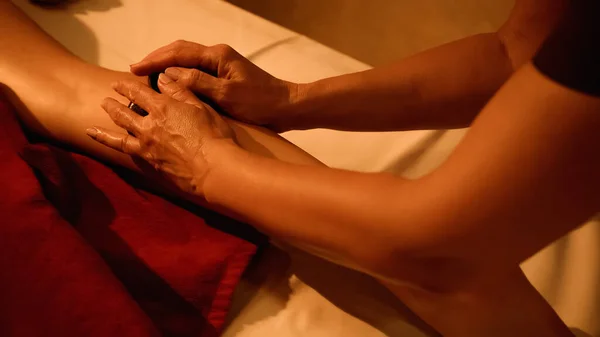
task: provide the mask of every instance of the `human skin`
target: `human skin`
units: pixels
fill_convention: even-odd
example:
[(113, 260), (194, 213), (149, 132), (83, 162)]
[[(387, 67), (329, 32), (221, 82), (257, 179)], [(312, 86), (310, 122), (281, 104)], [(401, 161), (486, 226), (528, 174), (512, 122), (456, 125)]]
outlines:
[[(196, 161), (199, 174), (191, 178), (185, 189), (205, 198), (209, 203), (235, 212), (267, 234), (319, 252), (339, 262), (376, 275), (420, 316), (446, 336), (570, 335), (553, 313), (530, 309), (544, 302), (532, 295), (511, 299), (510, 294), (527, 294), (527, 283), (517, 271), (519, 263), (596, 214), (600, 201), (595, 189), (600, 181), (597, 172), (600, 165), (594, 154), (599, 142), (594, 135), (599, 125), (600, 99), (577, 92), (550, 80), (528, 61), (558, 19), (563, 2), (547, 2), (541, 11), (535, 8), (541, 1), (523, 1), (517, 6), (506, 28), (522, 20), (528, 25), (500, 31), (496, 36), (479, 36), (448, 45), (397, 64), (393, 69), (375, 70), (300, 86), (276, 81), (250, 66), (227, 46), (209, 47), (180, 42), (157, 50), (131, 68), (137, 74), (166, 68), (163, 85), (174, 86), (173, 81), (219, 105), (232, 116), (281, 129), (328, 127), (353, 130), (386, 130), (433, 126), (473, 126), (461, 144), (442, 166), (424, 178), (410, 181), (386, 174), (365, 174), (329, 169), (285, 164), (247, 153), (232, 141), (222, 142), (219, 136), (201, 160), (188, 156), (187, 162)], [(160, 109), (176, 116), (178, 107), (153, 100), (152, 94), (127, 81), (116, 84), (117, 91), (144, 107)], [(171, 127), (157, 123), (139, 129), (137, 121), (131, 129), (143, 144), (137, 155), (156, 157), (160, 134)], [(278, 105), (271, 95), (285, 86), (291, 88)], [(161, 162), (182, 161), (176, 153), (161, 156)], [(106, 111), (124, 121), (127, 110), (113, 111)], [(445, 70), (444, 56), (450, 57), (456, 67)], [(172, 134), (165, 133), (163, 140), (170, 143)], [(96, 139), (105, 143), (101, 132)]]
[[(310, 157), (302, 167), (287, 164), (250, 152), (235, 135), (230, 142), (214, 142), (215, 163), (218, 175), (207, 175), (201, 190), (189, 189), (216, 207), (227, 207), (272, 236), (321, 252), (335, 260), (368, 272), (378, 277), (426, 321), (447, 336), (493, 336), (508, 332), (515, 336), (543, 332), (550, 336), (568, 334), (551, 310), (527, 283), (516, 267), (516, 262), (549, 239), (542, 237), (534, 244), (527, 242), (505, 260), (503, 256), (496, 256), (508, 245), (501, 239), (522, 233), (521, 228), (497, 226), (515, 218), (515, 212), (499, 218), (485, 228), (507, 229), (496, 243), (481, 239), (490, 234), (471, 230), (482, 228), (480, 218), (495, 215), (493, 205), (505, 210), (496, 197), (481, 193), (483, 210), (477, 210), (471, 219), (466, 215), (441, 212), (436, 218), (451, 219), (440, 223), (424, 216), (432, 210), (467, 210), (472, 200), (468, 195), (452, 194), (438, 200), (428, 198), (437, 191), (465, 191), (459, 186), (470, 186), (471, 182), (447, 172), (486, 173), (477, 180), (498, 184), (507, 191), (527, 178), (513, 172), (517, 181), (507, 184), (500, 174), (502, 166), (497, 171), (479, 170), (484, 163), (470, 161), (471, 155), (483, 160), (488, 153), (485, 148), (474, 152), (472, 147), (459, 151), (445, 164), (446, 168), (419, 182), (405, 181), (386, 175), (358, 175), (348, 172), (319, 169)], [(16, 11), (12, 19), (1, 21), (0, 29), (17, 29), (18, 34), (3, 34), (1, 43), (19, 47), (5, 50), (0, 57), (0, 75), (4, 84), (11, 88), (15, 101), (23, 103), (21, 116), (32, 129), (106, 160), (136, 169), (130, 157), (100, 146), (85, 138), (84, 129), (96, 125), (126, 135), (98, 108), (101, 97), (110, 96), (122, 103), (138, 99), (114, 93), (108, 85), (115, 81), (131, 86), (139, 85), (140, 81), (130, 75), (104, 70), (81, 62), (43, 34)], [(334, 216), (353, 217), (351, 209), (341, 203), (331, 203), (323, 189), (344, 191), (345, 197), (334, 197), (337, 202), (357, 195), (362, 203), (370, 189), (393, 192), (369, 201), (383, 211), (381, 218), (350, 222), (346, 228), (333, 222), (311, 219), (311, 210), (320, 205), (333, 206)], [(580, 131), (588, 109), (595, 110), (595, 103), (543, 81), (529, 68), (524, 81), (511, 86), (514, 91), (528, 89), (533, 83), (548, 90), (538, 101), (554, 96), (558, 105), (575, 102), (583, 118), (561, 126), (567, 135)], [(536, 150), (536, 159), (575, 159), (577, 163), (581, 158), (556, 158), (541, 150), (561, 147), (538, 139), (530, 148), (516, 154), (520, 163), (527, 163), (528, 151)], [(529, 214), (534, 219), (530, 231), (548, 225), (552, 236), (560, 235), (570, 228), (556, 228), (552, 221)], [(481, 117), (500, 136), (505, 135), (496, 126), (510, 127), (499, 118)], [(281, 196), (309, 194), (314, 203), (289, 203), (290, 199)], [(534, 182), (540, 185), (554, 180), (560, 172), (549, 171)], [(273, 218), (267, 206), (291, 211), (285, 218)], [(262, 191), (260, 195), (230, 193), (229, 198), (221, 192), (236, 190), (245, 185), (248, 193)], [(579, 138), (560, 138), (571, 142), (562, 145), (575, 147), (586, 140), (585, 133)], [(510, 164), (515, 164), (514, 152), (500, 152)], [(591, 144), (577, 150), (575, 156), (585, 156)], [(400, 246), (400, 251), (390, 250), (392, 240), (394, 245), (409, 243), (413, 246)], [(490, 144), (475, 137), (469, 144)], [(351, 204), (361, 214), (365, 204)], [(561, 203), (552, 192), (547, 201)], [(343, 180), (348, 189), (341, 189), (335, 182)], [(493, 184), (486, 186), (473, 186), (485, 190), (497, 186)], [(528, 139), (526, 132), (510, 134)], [(402, 199), (402, 206), (386, 203)], [(419, 210), (415, 206), (419, 204), (433, 208)], [(531, 195), (524, 194), (522, 202), (527, 203)], [(561, 190), (582, 198), (573, 190)], [(482, 255), (473, 261), (474, 255), (481, 249)], [(294, 216), (305, 221), (294, 224)], [(507, 193), (501, 200), (509, 200), (512, 195)], [(547, 129), (526, 129), (544, 133)], [(243, 174), (230, 168), (246, 169)], [(523, 144), (517, 136), (513, 144)], [(273, 184), (273, 176), (278, 181), (286, 184)], [(28, 61), (27, 70), (19, 64)], [(10, 12), (10, 4), (1, 3)], [(491, 111), (506, 110), (497, 106)], [(590, 207), (584, 201), (579, 207)], [(499, 268), (490, 271), (489, 264)], [(368, 231), (360, 227), (368, 223)], [(576, 184), (576, 189), (587, 191)]]

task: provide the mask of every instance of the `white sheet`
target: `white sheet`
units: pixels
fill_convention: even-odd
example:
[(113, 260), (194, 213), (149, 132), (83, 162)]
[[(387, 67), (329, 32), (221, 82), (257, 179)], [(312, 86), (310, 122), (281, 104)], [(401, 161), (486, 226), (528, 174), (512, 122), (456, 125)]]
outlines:
[[(257, 54), (253, 61), (276, 76), (289, 80), (305, 82), (320, 78), (368, 69), (368, 66), (297, 34), (219, 0), (83, 0), (66, 11), (44, 10), (32, 6), (25, 0), (15, 0), (18, 4), (46, 30), (69, 49), (89, 62), (113, 69), (128, 70), (128, 64), (139, 60), (151, 50), (177, 39), (184, 39), (205, 44), (228, 43), (245, 55)], [(314, 130), (305, 132), (290, 132), (284, 136), (330, 166), (362, 171), (390, 171), (413, 177), (424, 174), (439, 165), (460, 140), (464, 130), (445, 132), (424, 131), (393, 133), (350, 133), (325, 130)], [(527, 275), (569, 325), (581, 329), (594, 336), (600, 336), (600, 224), (596, 222), (586, 226), (542, 252), (523, 265)], [(226, 334), (232, 336), (244, 325), (276, 313), (289, 313), (283, 310), (286, 300), (272, 294), (272, 288), (263, 286), (253, 300), (243, 309)], [(323, 314), (302, 316), (303, 322), (313, 327), (322, 327), (327, 332), (325, 318), (335, 316), (351, 321), (317, 293), (310, 293), (306, 301), (294, 300), (294, 304)], [(396, 329), (386, 330), (388, 336), (419, 336), (391, 315), (381, 318)], [(347, 336), (379, 336), (380, 331), (358, 324), (363, 328), (343, 332)], [(297, 319), (301, 316), (291, 314), (288, 319)]]

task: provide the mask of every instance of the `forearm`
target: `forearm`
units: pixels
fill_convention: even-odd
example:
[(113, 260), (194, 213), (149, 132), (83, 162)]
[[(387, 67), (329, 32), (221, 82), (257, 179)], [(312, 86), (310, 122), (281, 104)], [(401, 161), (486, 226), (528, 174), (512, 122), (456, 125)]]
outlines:
[[(419, 214), (414, 210), (428, 208), (429, 218), (446, 219), (436, 208), (437, 201), (422, 194), (416, 181), (407, 181), (384, 175), (361, 175), (349, 172), (295, 167), (236, 151), (232, 159), (222, 163), (205, 185), (209, 202), (234, 211), (241, 217), (272, 237), (347, 266), (369, 273), (379, 279), (421, 318), (444, 336), (454, 337), (473, 336), (499, 337), (504, 336), (530, 336), (534, 334), (561, 337), (572, 335), (544, 300), (519, 272), (517, 264), (497, 266), (494, 262), (475, 267), (447, 258), (456, 255), (444, 247), (443, 240), (431, 239), (452, 235), (454, 219), (448, 219), (446, 226), (432, 227), (435, 222), (424, 222), (423, 214)], [(470, 246), (470, 242), (460, 241), (456, 245)], [(393, 196), (389, 194), (392, 189), (396, 191)], [(423, 203), (429, 198), (430, 205)], [(431, 236), (433, 230), (439, 234)]]
[[(515, 262), (509, 269), (504, 265), (497, 267), (491, 260), (484, 269), (453, 261), (450, 257), (455, 255), (434, 237), (442, 238), (455, 232), (453, 219), (448, 219), (435, 207), (437, 203), (430, 193), (427, 199), (418, 182), (402, 180), (388, 175), (370, 175), (306, 167), (295, 167), (234, 150), (229, 159), (216, 168), (206, 181), (205, 188), (209, 202), (235, 211), (238, 215), (272, 237), (347, 266), (369, 273), (380, 280), (404, 303), (422, 319), (444, 336), (452, 337), (477, 336), (495, 337), (539, 335), (557, 337), (572, 336), (553, 311), (528, 283)], [(436, 222), (424, 221), (424, 214), (415, 211), (427, 209), (430, 218), (448, 222), (438, 227), (431, 227)], [(469, 242), (457, 240), (457, 245), (470, 246)], [(221, 154), (232, 150), (220, 148)]]
[(312, 83), (300, 85), (296, 101), (290, 113), (292, 126), (300, 129), (320, 127), (349, 130), (396, 130), (452, 128), (468, 126), (486, 102), (511, 74), (513, 70), (510, 59), (498, 34), (490, 33), (473, 36), (423, 52), (392, 65), (363, 72), (325, 79)]
[(531, 59), (539, 47), (560, 21), (569, 0), (517, 0), (509, 18), (497, 32), (472, 36), (423, 52), (389, 66), (300, 85), (294, 104), (289, 107), (290, 124), (292, 128), (306, 129), (320, 127), (349, 130), (396, 130), (452, 128), (468, 126), (486, 103), (514, 71)]
[[(234, 212), (239, 219), (250, 223), (274, 239), (286, 242), (348, 266), (386, 277), (405, 280), (405, 276), (411, 273), (408, 264), (399, 267), (397, 262), (392, 270), (403, 275), (391, 275), (390, 263), (393, 255), (400, 259), (408, 256), (413, 247), (420, 247), (419, 217), (413, 214), (416, 189), (412, 182), (386, 174), (367, 174), (317, 167), (292, 165), (251, 154), (229, 145), (215, 149), (215, 168), (208, 173), (203, 189), (210, 206)], [(400, 246), (404, 255), (391, 252)], [(402, 231), (403, 235), (396, 235), (395, 231)]]
[(508, 273), (526, 258), (575, 227), (597, 211), (598, 160), (594, 160), (597, 146), (594, 135), (598, 127), (598, 99), (578, 94), (552, 83), (530, 66), (524, 66), (489, 104), (455, 152), (438, 170), (419, 180), (410, 181), (383, 174), (363, 174), (328, 169), (294, 166), (255, 156), (234, 148), (221, 148), (212, 152), (215, 165), (205, 180), (204, 189), (208, 202), (230, 210), (273, 237), (303, 247), (369, 273), (381, 279), (412, 309), (446, 336), (529, 336), (533, 330), (549, 336), (569, 336), (569, 332), (541, 298), (536, 298), (526, 284), (509, 284)]

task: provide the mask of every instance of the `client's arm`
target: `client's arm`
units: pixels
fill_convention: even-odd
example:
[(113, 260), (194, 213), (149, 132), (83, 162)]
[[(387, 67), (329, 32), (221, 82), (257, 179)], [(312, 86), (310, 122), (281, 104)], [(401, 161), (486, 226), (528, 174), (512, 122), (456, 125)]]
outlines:
[(173, 68), (167, 70), (170, 76), (177, 77), (177, 82), (210, 99), (235, 118), (270, 127), (279, 131), (322, 127), (347, 130), (396, 130), (464, 127), (469, 125), (484, 105), (515, 70), (530, 59), (561, 17), (566, 0), (518, 0), (508, 21), (496, 32), (471, 36), (418, 54), (390, 65), (362, 72), (335, 77), (300, 85), (279, 80), (267, 74), (226, 45), (207, 47), (183, 41), (179, 41), (155, 51), (130, 69), (140, 76), (171, 67), (198, 68), (204, 72)]
[[(2, 16), (0, 23), (0, 82), (5, 92), (18, 107), (21, 118), (29, 128), (52, 139), (69, 145), (110, 162), (137, 169), (130, 157), (100, 145), (87, 137), (85, 131), (91, 124), (122, 132), (101, 109), (100, 104), (103, 98), (109, 96), (126, 103), (122, 96), (116, 95), (110, 86), (112, 82), (125, 79), (135, 79), (145, 83), (146, 79), (122, 72), (116, 72), (85, 63), (69, 52), (65, 48), (44, 32), (20, 10), (9, 1), (0, 1), (0, 12)], [(323, 165), (317, 160), (272, 132), (262, 128), (230, 121), (237, 140), (243, 148), (255, 153), (289, 162), (310, 165)]]

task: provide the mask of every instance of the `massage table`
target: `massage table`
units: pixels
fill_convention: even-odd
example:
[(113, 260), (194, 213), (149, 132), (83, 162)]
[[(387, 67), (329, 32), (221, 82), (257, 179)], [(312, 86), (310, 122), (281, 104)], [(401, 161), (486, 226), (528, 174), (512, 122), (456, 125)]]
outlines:
[[(129, 64), (138, 61), (154, 49), (179, 39), (210, 45), (221, 43), (229, 44), (271, 74), (290, 81), (307, 82), (326, 77), (366, 70), (369, 66), (296, 33), (258, 17), (221, 0), (83, 0), (65, 9), (45, 9), (34, 6), (25, 0), (14, 0), (17, 4), (45, 30), (74, 53), (90, 63), (116, 70), (127, 70)], [(419, 323), (376, 282), (366, 276), (300, 252), (281, 254), (274, 247), (261, 254), (261, 263), (251, 268), (238, 287), (224, 336), (396, 336), (411, 337), (426, 336), (415, 326)], [(319, 129), (284, 133), (284, 137), (331, 167), (367, 172), (389, 172), (411, 178), (419, 177), (434, 169), (447, 157), (464, 135), (465, 130), (371, 133), (353, 133)], [(591, 222), (551, 245), (527, 261), (522, 266), (527, 276), (568, 325), (580, 336), (600, 336), (600, 225), (598, 221)]]

